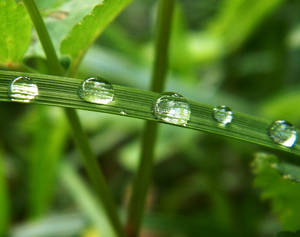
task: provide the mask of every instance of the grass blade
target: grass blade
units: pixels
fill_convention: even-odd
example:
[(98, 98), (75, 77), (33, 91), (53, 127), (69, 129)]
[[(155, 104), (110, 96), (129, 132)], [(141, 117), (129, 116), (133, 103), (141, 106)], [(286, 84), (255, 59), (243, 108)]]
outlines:
[[(158, 93), (127, 87), (117, 85), (113, 85), (115, 97), (115, 102), (107, 105), (102, 105), (89, 103), (81, 99), (77, 94), (83, 80), (72, 78), (18, 72), (0, 71), (0, 101), (10, 101), (8, 94), (8, 89), (12, 80), (19, 76), (29, 76), (36, 82), (39, 88), (39, 96), (30, 103), (78, 109), (101, 112), (137, 118), (147, 120), (162, 122), (155, 117), (152, 109), (155, 102), (159, 95)], [(207, 132), (232, 138), (291, 153), (296, 155), (300, 155), (300, 140), (298, 139), (293, 148), (288, 148), (274, 143), (267, 134), (272, 121), (259, 117), (251, 116), (247, 114), (237, 112), (233, 108), (234, 118), (230, 126), (225, 127), (220, 127), (212, 117), (212, 113), (214, 106), (200, 103), (194, 101), (188, 100), (192, 111), (191, 118), (186, 128)]]
[(102, 236), (111, 237), (115, 237), (116, 235), (106, 216), (105, 210), (103, 209), (103, 205), (99, 205), (96, 200), (92, 193), (81, 179), (74, 168), (68, 163), (62, 164), (59, 174), (63, 184), (72, 196), (74, 200), (81, 209), (83, 214), (90, 220), (97, 229)]
[[(111, 222), (119, 236), (122, 236), (122, 229), (120, 221), (113, 201), (101, 170), (98, 166), (97, 160), (91, 148), (89, 143), (88, 138), (84, 132), (80, 123), (78, 116), (74, 110), (69, 108), (65, 110), (65, 111), (73, 132), (75, 141), (82, 155), (83, 160), (89, 177), (97, 192), (99, 200), (103, 203), (108, 216)], [(64, 72), (58, 60), (58, 58), (48, 32), (34, 0), (23, 0), (32, 20), (37, 31), (42, 45), (45, 52), (50, 69), (51, 73), (58, 75), (63, 75)]]

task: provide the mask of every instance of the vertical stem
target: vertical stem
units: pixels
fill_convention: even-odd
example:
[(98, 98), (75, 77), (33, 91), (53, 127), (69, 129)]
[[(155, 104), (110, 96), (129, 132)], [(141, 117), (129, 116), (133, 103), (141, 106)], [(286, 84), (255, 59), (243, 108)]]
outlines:
[(48, 65), (51, 73), (55, 74), (56, 75), (63, 75), (64, 71), (59, 61), (55, 50), (50, 37), (49, 34), (38, 9), (34, 1), (35, 0), (25, 0), (23, 1), (31, 18), (37, 32), (44, 51), (46, 55)]
[[(137, 172), (133, 185), (131, 198), (129, 202), (129, 207), (126, 228), (127, 237), (137, 237), (141, 226), (144, 211), (146, 195), (151, 181), (154, 153), (158, 127), (157, 123), (148, 120), (145, 124), (142, 141), (142, 147), (140, 163)], [(162, 92), (166, 79), (166, 75), (168, 67), (168, 52), (171, 29), (172, 17), (174, 9), (174, 0), (160, 0), (158, 8), (155, 53), (155, 59), (153, 67), (151, 90), (158, 92)]]
[[(97, 193), (97, 198), (101, 201), (104, 208), (107, 216), (112, 226), (116, 233), (119, 237), (123, 236), (123, 231), (114, 202), (101, 170), (98, 165), (97, 159), (92, 150), (89, 143), (88, 138), (81, 126), (79, 118), (75, 110), (71, 109), (64, 109), (70, 125), (74, 134), (74, 138), (75, 142), (81, 153), (87, 174)], [(44, 50), (46, 55), (49, 67), (52, 73), (58, 75), (63, 75), (64, 71), (60, 64), (49, 34), (46, 28), (45, 24), (35, 3), (34, 0), (23, 0), (26, 7), (34, 25), (37, 31), (39, 38)]]
[(116, 207), (109, 189), (105, 181), (105, 179), (99, 166), (95, 155), (92, 150), (88, 141), (88, 138), (86, 134), (82, 129), (80, 122), (75, 110), (67, 108), (66, 107), (65, 111), (68, 118), (74, 134), (74, 138), (75, 142), (81, 153), (86, 170), (89, 178), (106, 212), (106, 214), (113, 228), (118, 236), (123, 236), (123, 230), (118, 216)]

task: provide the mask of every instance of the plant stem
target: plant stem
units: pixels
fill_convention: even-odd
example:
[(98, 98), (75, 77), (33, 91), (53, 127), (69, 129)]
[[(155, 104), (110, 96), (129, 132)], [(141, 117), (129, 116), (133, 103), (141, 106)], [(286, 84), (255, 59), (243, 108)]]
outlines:
[[(91, 148), (89, 143), (88, 138), (81, 126), (79, 118), (75, 110), (67, 108), (66, 107), (65, 112), (67, 117), (70, 125), (74, 134), (74, 138), (75, 142), (81, 153), (83, 160), (88, 176), (96, 191), (98, 197), (102, 203), (103, 207), (110, 222), (118, 237), (119, 236), (123, 236), (123, 231), (113, 199), (101, 170), (99, 167), (96, 157)], [(44, 22), (36, 5), (34, 0), (23, 0), (38, 34), (41, 43), (46, 55), (50, 71), (56, 75), (63, 75), (64, 71), (60, 64), (56, 53), (50, 37)]]
[(35, 0), (23, 0), (24, 3), (31, 18), (36, 30), (46, 56), (49, 68), (51, 73), (55, 75), (63, 75), (64, 71), (59, 61), (55, 50), (48, 32), (45, 26), (44, 22), (36, 5), (34, 1)]
[(82, 129), (80, 122), (75, 110), (67, 108), (65, 110), (70, 123), (73, 130), (76, 144), (80, 151), (84, 162), (85, 167), (87, 171), (88, 176), (91, 181), (98, 196), (99, 197), (113, 228), (118, 236), (123, 236), (122, 226), (120, 222), (114, 202), (109, 189), (105, 181), (105, 179), (99, 166), (96, 157), (93, 152), (88, 141), (88, 138), (86, 134)]
[[(126, 226), (126, 230), (128, 237), (134, 237), (138, 236), (143, 217), (146, 196), (151, 180), (154, 154), (154, 150), (156, 142), (158, 125), (152, 121), (147, 121), (145, 124), (142, 141), (142, 145), (141, 158), (135, 179), (133, 185), (131, 198), (129, 204), (128, 216)], [(173, 12), (175, 3), (174, 0), (160, 0), (158, 8), (156, 40), (155, 51), (155, 59), (153, 67), (151, 90), (155, 92), (162, 92), (166, 79), (166, 75), (168, 67), (168, 52)]]

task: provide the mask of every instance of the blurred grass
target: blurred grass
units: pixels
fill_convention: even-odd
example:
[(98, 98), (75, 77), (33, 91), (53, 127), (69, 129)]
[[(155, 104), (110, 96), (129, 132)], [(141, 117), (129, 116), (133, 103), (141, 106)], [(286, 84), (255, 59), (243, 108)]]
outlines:
[(6, 168), (5, 164), (5, 160), (3, 155), (4, 153), (2, 149), (2, 144), (0, 144), (0, 211), (0, 235), (5, 235), (5, 233), (9, 230), (10, 222), (11, 217), (10, 210), (9, 192), (7, 184)]
[[(204, 1), (179, 0), (176, 9), (171, 48), (171, 70), (166, 88), (184, 94), (189, 98), (210, 105), (225, 104), (239, 111), (272, 119), (285, 119), (296, 125), (300, 125), (298, 106), (300, 46), (299, 30), (300, 14), (300, 3), (296, 1), (264, 0), (247, 1), (242, 0)], [(273, 236), (284, 229), (297, 230), (298, 218), (283, 220), (280, 213), (293, 212), (299, 209), (297, 186), (299, 178), (298, 157), (271, 150), (278, 158), (291, 163), (279, 170), (264, 171), (257, 175), (251, 174), (249, 166), (253, 159), (253, 154), (258, 150), (257, 146), (162, 124), (158, 139), (153, 182), (147, 199), (146, 214), (142, 236), (182, 237), (209, 236)], [(94, 194), (90, 190), (75, 148), (66, 134), (66, 129), (53, 108), (7, 103), (1, 103), (0, 139), (3, 147), (0, 162), (0, 232), (3, 236), (7, 228), (16, 236), (49, 236), (87, 236), (98, 232), (104, 224), (100, 224), (101, 208), (94, 203)], [(154, 45), (152, 41), (155, 6), (155, 0), (133, 2), (103, 34), (89, 51), (80, 69), (80, 77), (99, 75), (110, 79), (117, 84), (144, 89), (148, 87)], [(123, 215), (127, 206), (130, 181), (135, 171), (138, 159), (142, 122), (135, 119), (84, 111), (80, 111), (80, 117), (89, 136), (91, 143)], [(26, 64), (36, 70), (44, 66), (42, 58), (32, 58), (27, 54)], [(271, 176), (258, 189), (253, 186), (253, 179), (266, 179), (265, 173)], [(263, 202), (259, 193), (269, 193), (273, 193)], [(28, 217), (32, 213), (40, 213), (33, 223)], [(288, 189), (291, 202), (284, 198), (286, 194), (280, 191)], [(62, 165), (62, 157), (66, 168), (56, 169)], [(280, 199), (280, 209), (275, 207)], [(63, 59), (66, 66), (69, 60)], [(47, 168), (39, 169), (40, 165)]]
[(37, 218), (44, 215), (50, 207), (54, 192), (54, 187), (57, 181), (57, 174), (61, 157), (62, 157), (68, 135), (67, 124), (61, 111), (55, 108), (53, 109), (46, 109), (43, 107), (37, 107), (33, 114), (31, 114), (33, 121), (26, 121), (29, 123), (34, 123), (35, 125), (32, 132), (32, 140), (33, 144), (30, 150), (28, 159), (30, 164), (28, 177), (29, 189), (29, 210), (30, 216)]

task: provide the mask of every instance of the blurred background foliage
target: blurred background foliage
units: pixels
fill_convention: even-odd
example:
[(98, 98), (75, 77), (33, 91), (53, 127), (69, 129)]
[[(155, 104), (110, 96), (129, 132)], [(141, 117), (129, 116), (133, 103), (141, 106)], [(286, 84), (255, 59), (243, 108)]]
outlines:
[[(297, 158), (285, 153), (263, 149), (257, 146), (173, 126), (161, 125), (156, 150), (156, 159), (153, 182), (148, 197), (142, 237), (169, 236), (179, 237), (212, 236), (273, 236), (283, 230), (278, 236), (297, 236), (292, 233), (299, 230), (300, 196), (299, 189), (300, 173)], [(234, 110), (272, 119), (285, 119), (300, 127), (299, 63), (300, 59), (300, 2), (296, 0), (210, 0), (204, 1), (178, 0), (174, 17), (170, 53), (170, 72), (168, 76), (167, 89), (181, 93), (187, 97), (211, 105), (226, 104)], [(7, 103), (1, 103), (0, 164), (0, 236), (26, 237), (75, 236), (89, 237), (108, 236), (111, 231), (87, 182), (76, 150), (69, 135), (69, 129), (61, 110), (57, 108)], [(153, 57), (153, 35), (157, 0), (144, 0), (132, 2), (105, 30), (89, 50), (80, 67), (78, 77), (100, 75), (115, 83), (144, 89), (148, 88)], [(138, 161), (143, 121), (118, 116), (82, 111), (78, 112), (85, 128), (123, 216), (126, 210), (131, 183)], [(55, 25), (49, 30), (55, 42), (61, 40), (63, 29), (56, 28), (59, 22), (66, 19), (71, 22), (89, 12), (89, 7), (78, 13), (71, 0), (36, 0), (48, 25)], [(47, 73), (42, 52), (33, 32), (33, 39), (23, 61), (27, 67)], [(70, 62), (62, 54), (61, 61), (67, 66)], [(283, 166), (283, 159), (292, 162), (292, 166)]]

